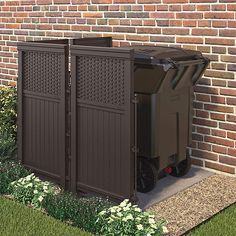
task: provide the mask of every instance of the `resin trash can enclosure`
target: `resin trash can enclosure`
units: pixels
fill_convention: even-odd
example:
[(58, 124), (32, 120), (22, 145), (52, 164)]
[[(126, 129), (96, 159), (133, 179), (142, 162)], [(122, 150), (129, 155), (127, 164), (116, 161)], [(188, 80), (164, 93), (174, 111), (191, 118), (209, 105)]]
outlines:
[[(135, 142), (134, 135), (134, 104), (131, 99), (134, 95), (133, 82), (133, 49), (112, 48), (112, 38), (108, 38), (96, 38), (65, 40), (49, 40), (37, 42), (23, 42), (18, 44), (19, 58), (18, 99), (18, 159), (26, 166), (42, 177), (53, 181), (74, 192), (81, 191), (106, 196), (118, 201), (128, 198), (133, 199), (135, 194), (134, 151)], [(69, 54), (71, 55), (69, 72)]]
[(177, 177), (181, 177), (187, 173), (191, 165), (189, 156), (186, 152), (187, 146), (191, 144), (192, 126), (192, 107), (193, 87), (202, 76), (209, 63), (208, 59), (202, 56), (201, 52), (176, 48), (166, 47), (136, 46), (134, 48), (135, 67), (134, 78), (134, 89), (138, 99), (138, 115), (137, 120), (138, 124), (137, 133), (139, 153), (138, 154), (138, 191), (143, 192), (148, 192), (154, 187), (157, 180), (157, 174), (164, 170)]
[[(198, 52), (189, 51), (188, 58), (185, 54), (178, 61), (176, 57), (168, 58), (166, 52), (170, 52), (170, 48), (158, 47), (146, 47), (112, 48), (112, 38), (84, 38), (78, 39), (47, 40), (36, 42), (24, 42), (18, 44), (19, 56), (18, 102), (18, 157), (24, 165), (30, 168), (43, 177), (59, 183), (67, 189), (76, 192), (80, 191), (107, 196), (115, 200), (121, 200), (125, 198), (136, 199), (137, 183), (140, 191), (145, 192), (151, 190), (155, 183), (157, 174), (164, 168), (171, 166), (174, 174), (179, 164), (186, 160), (186, 146), (191, 142), (191, 103), (192, 87), (202, 75), (208, 63)], [(146, 181), (142, 188), (139, 181)], [(175, 51), (184, 52), (179, 49), (171, 49)], [(170, 136), (171, 131), (176, 137)]]

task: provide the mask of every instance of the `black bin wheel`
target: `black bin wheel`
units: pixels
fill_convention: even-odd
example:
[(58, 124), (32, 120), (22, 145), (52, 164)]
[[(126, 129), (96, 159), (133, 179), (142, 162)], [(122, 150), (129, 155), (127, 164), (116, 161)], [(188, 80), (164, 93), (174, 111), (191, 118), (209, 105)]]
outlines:
[(140, 157), (138, 158), (137, 169), (137, 191), (142, 193), (146, 193), (150, 191), (155, 187), (157, 180), (157, 171), (153, 163), (149, 160), (145, 158)]
[(188, 173), (191, 167), (191, 160), (189, 155), (187, 152), (186, 157), (187, 158), (183, 160), (177, 164), (177, 166), (172, 167), (172, 172), (170, 174), (171, 176), (178, 177), (182, 177)]

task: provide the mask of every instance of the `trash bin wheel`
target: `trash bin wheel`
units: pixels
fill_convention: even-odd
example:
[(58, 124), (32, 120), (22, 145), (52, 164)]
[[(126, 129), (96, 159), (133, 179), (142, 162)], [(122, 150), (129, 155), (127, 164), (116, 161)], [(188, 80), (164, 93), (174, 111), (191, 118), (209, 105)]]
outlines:
[(169, 174), (175, 177), (181, 177), (187, 174), (189, 171), (191, 167), (191, 160), (189, 155), (187, 152), (186, 157), (187, 158), (183, 160), (177, 164), (177, 166), (172, 167), (172, 172)]
[(153, 163), (147, 159), (146, 158), (138, 157), (137, 170), (137, 191), (139, 192), (146, 193), (150, 191), (155, 187), (157, 180), (157, 171)]

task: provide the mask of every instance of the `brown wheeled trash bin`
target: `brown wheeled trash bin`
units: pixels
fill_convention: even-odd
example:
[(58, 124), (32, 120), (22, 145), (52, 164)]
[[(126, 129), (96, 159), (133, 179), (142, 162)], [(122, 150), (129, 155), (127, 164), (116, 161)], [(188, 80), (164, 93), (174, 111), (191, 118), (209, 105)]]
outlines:
[(139, 148), (137, 168), (137, 187), (139, 192), (147, 192), (153, 189), (156, 183), (158, 174), (164, 170), (173, 176), (180, 177), (186, 174), (189, 170), (191, 165), (189, 156), (187, 152), (187, 146), (191, 144), (192, 122), (192, 109), (193, 87), (202, 76), (209, 63), (208, 59), (202, 56), (201, 52), (190, 50), (186, 50), (181, 48), (165, 47), (158, 46), (154, 47), (150, 46), (134, 46), (134, 63), (135, 67), (134, 76), (134, 88), (138, 98), (137, 119), (138, 148)]

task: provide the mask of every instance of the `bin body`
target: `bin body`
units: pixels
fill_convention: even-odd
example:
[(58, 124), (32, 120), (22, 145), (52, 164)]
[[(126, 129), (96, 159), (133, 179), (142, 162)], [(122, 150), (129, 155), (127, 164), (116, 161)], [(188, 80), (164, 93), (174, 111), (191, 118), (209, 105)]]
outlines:
[(135, 93), (138, 94), (138, 111), (137, 118), (138, 128), (137, 126), (138, 140), (139, 156), (151, 159), (158, 158), (158, 171), (170, 165), (176, 165), (181, 161), (186, 159), (186, 147), (191, 144), (192, 122), (192, 116), (193, 86), (201, 77), (209, 62), (208, 59), (204, 58), (199, 52), (177, 48), (155, 47), (134, 47), (135, 51), (135, 62), (134, 83)]

